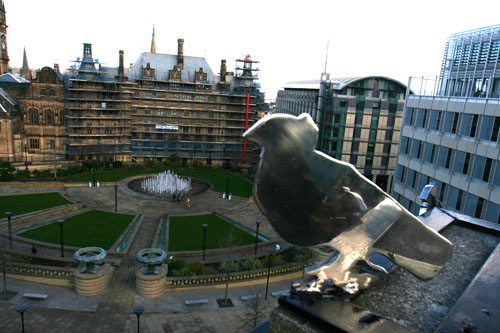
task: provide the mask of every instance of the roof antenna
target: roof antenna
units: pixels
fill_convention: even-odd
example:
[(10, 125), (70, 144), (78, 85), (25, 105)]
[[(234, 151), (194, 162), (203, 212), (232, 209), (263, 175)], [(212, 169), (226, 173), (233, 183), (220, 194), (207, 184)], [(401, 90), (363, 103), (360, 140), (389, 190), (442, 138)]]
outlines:
[(325, 66), (324, 73), (328, 72), (327, 71), (328, 54), (329, 46), (329, 40), (328, 38), (327, 44), (326, 55), (325, 62)]

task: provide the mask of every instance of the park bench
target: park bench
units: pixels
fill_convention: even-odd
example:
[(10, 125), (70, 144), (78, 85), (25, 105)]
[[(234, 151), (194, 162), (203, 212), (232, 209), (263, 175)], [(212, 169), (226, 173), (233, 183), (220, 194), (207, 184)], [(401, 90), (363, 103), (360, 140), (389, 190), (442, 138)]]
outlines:
[(290, 296), (290, 290), (281, 290), (283, 291), (278, 291), (272, 292), (272, 296), (275, 297), (286, 296)]
[(37, 300), (44, 300), (48, 298), (48, 295), (44, 294), (30, 293), (25, 293), (24, 292), (23, 297), (30, 299)]
[(208, 300), (206, 299), (200, 299), (196, 300), (186, 300), (185, 303), (186, 306), (202, 306), (208, 303)]
[[(255, 295), (249, 295), (241, 296), (241, 300), (245, 302), (249, 302), (255, 300), (257, 297), (257, 295), (253, 294)], [(263, 295), (259, 294), (258, 297), (260, 297)]]

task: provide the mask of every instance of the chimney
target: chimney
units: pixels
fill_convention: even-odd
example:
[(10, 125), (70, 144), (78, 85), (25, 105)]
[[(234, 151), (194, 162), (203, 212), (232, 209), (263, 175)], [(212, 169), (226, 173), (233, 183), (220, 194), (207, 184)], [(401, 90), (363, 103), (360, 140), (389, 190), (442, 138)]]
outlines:
[(220, 80), (221, 82), (225, 82), (226, 80), (226, 72), (227, 68), (226, 67), (226, 60), (224, 59), (221, 60), (220, 75)]
[(58, 73), (60, 72), (59, 65), (60, 64), (54, 64), (54, 70), (57, 74)]
[(178, 68), (179, 70), (183, 70), (184, 59), (183, 50), (184, 39), (178, 39)]
[(119, 52), (119, 60), (118, 75), (121, 79), (122, 78), (124, 77), (124, 52), (125, 51), (121, 50)]

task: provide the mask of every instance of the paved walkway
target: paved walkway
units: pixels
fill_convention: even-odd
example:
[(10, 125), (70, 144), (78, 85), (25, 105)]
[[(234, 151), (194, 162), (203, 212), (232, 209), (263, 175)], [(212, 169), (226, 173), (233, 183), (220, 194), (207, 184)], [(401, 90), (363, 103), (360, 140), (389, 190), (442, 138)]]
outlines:
[[(130, 312), (135, 305), (143, 305), (147, 311), (141, 316), (141, 332), (247, 332), (253, 325), (255, 311), (251, 306), (240, 300), (241, 296), (259, 293), (264, 294), (265, 286), (229, 288), (229, 295), (236, 307), (219, 309), (215, 301), (224, 296), (224, 289), (209, 288), (205, 290), (169, 291), (163, 296), (157, 299), (147, 299), (135, 294), (135, 274), (129, 267), (136, 267), (135, 254), (142, 248), (150, 247), (160, 218), (169, 215), (195, 214), (216, 211), (235, 220), (251, 229), (255, 229), (255, 220), (259, 219), (263, 221), (259, 231), (272, 239), (277, 239), (277, 235), (255, 205), (238, 198), (230, 201), (222, 199), (219, 194), (211, 192), (191, 197), (191, 208), (186, 208), (184, 204), (157, 198), (147, 198), (131, 192), (125, 184), (121, 184), (118, 191), (118, 212), (135, 214), (140, 212), (144, 214), (143, 222), (129, 252), (129, 256), (123, 259), (104, 294), (88, 301), (84, 309), (82, 299), (71, 299), (72, 306), (64, 305), (64, 301), (51, 303), (74, 310), (47, 308), (49, 301), (31, 301), (30, 307), (25, 314), (25, 332), (135, 332), (137, 328), (137, 317)], [(25, 193), (48, 192), (58, 191), (73, 202), (81, 202), (89, 209), (100, 209), (114, 211), (114, 187), (90, 188), (86, 187), (56, 188), (34, 187), (2, 187), (2, 195)], [(26, 302), (19, 294), (9, 302), (0, 301), (0, 332), (18, 332), (20, 328), (20, 317), (15, 311), (16, 303)], [(49, 286), (43, 288), (52, 288), (49, 297), (68, 300), (68, 288)], [(276, 299), (270, 296), (266, 302), (262, 302), (262, 311), (264, 315), (258, 317), (262, 322), (276, 304)], [(184, 300), (207, 298), (210, 303), (200, 308), (187, 308), (184, 304)], [(9, 279), (11, 290), (23, 292), (31, 285), (27, 282), (19, 283)], [(38, 256), (59, 257), (59, 251), (48, 249), (39, 249)], [(289, 282), (279, 282), (270, 284), (270, 292), (289, 288)], [(16, 243), (14, 249), (20, 252), (29, 253), (31, 246)], [(71, 258), (72, 253), (67, 251), (66, 256)], [(4, 246), (8, 243), (3, 240)]]

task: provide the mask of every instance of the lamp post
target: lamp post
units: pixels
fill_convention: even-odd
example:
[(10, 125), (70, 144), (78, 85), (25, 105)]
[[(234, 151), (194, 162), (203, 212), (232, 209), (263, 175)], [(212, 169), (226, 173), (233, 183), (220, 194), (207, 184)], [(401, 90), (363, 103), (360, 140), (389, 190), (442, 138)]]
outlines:
[(19, 305), (15, 308), (18, 313), (20, 313), (21, 317), (21, 328), (23, 333), (25, 332), (24, 327), (24, 313), (29, 306), (30, 305), (24, 304), (20, 305)]
[(255, 245), (255, 249), (254, 254), (257, 254), (258, 241), (259, 231), (259, 227), (261, 223), (261, 220), (256, 220), (256, 234)]
[(65, 221), (64, 219), (60, 219), (56, 222), (58, 222), (60, 226), (60, 237), (61, 253), (61, 257), (64, 257), (64, 250), (63, 233), (63, 225)]
[(275, 248), (267, 248), (267, 252), (269, 253), (268, 265), (268, 269), (266, 285), (265, 298), (265, 300), (267, 300), (268, 290), (270, 274), (271, 262), (272, 254), (280, 249), (279, 243), (278, 245), (277, 243)]
[(228, 172), (226, 175), (226, 192), (228, 196), (229, 194), (229, 178), (230, 176)]
[(140, 331), (140, 317), (141, 315), (144, 311), (144, 307), (140, 306), (135, 306), (132, 311), (136, 314), (137, 318), (137, 332), (139, 333)]
[(203, 230), (204, 230), (203, 247), (203, 251), (202, 260), (205, 260), (206, 241), (206, 233), (208, 226), (208, 224), (202, 224)]
[(10, 212), (5, 212), (5, 214), (7, 217), (8, 225), (9, 243), (10, 250), (12, 250), (12, 237), (11, 222), (11, 218), (12, 212), (8, 211)]
[(114, 185), (115, 202), (115, 212), (117, 212), (117, 191), (118, 185)]

